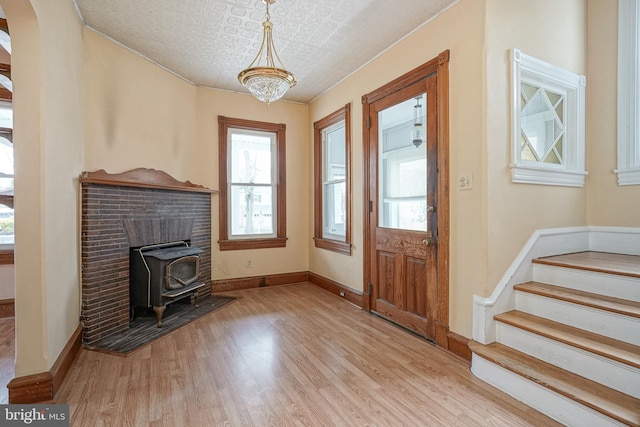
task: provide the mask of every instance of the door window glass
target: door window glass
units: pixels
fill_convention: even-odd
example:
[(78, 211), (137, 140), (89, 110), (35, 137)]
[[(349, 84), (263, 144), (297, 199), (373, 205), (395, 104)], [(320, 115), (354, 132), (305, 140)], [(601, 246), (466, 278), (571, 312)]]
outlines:
[(379, 227), (423, 231), (427, 231), (427, 173), (426, 142), (426, 118), (425, 114), (426, 94), (424, 93), (419, 96), (400, 103), (379, 112), (378, 116), (379, 122), (379, 176)]

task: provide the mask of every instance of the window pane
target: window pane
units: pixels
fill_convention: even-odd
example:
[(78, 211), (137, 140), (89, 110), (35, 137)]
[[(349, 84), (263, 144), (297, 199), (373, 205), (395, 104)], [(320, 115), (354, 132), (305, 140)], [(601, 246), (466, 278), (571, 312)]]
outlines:
[(238, 236), (259, 235), (262, 237), (274, 234), (274, 207), (272, 186), (254, 186), (232, 185), (231, 192), (231, 232), (232, 236)]
[(346, 224), (346, 184), (343, 180), (342, 182), (325, 183), (323, 193), (324, 208), (323, 217), (324, 221), (323, 232), (323, 237), (334, 240), (345, 241), (346, 235), (345, 222)]
[(268, 184), (272, 184), (272, 169), (273, 147), (274, 135), (269, 133), (247, 132), (233, 129), (231, 132), (231, 179), (233, 183), (245, 183)]
[(4, 174), (8, 175), (13, 176), (14, 172), (14, 166), (13, 145), (10, 141), (5, 138), (0, 137), (0, 174)]
[(324, 131), (324, 151), (325, 155), (324, 176), (324, 181), (331, 181), (345, 178), (345, 159), (346, 155), (345, 144), (345, 129), (344, 120), (335, 126)]
[(11, 105), (0, 105), (0, 127), (4, 128), (13, 129), (13, 110)]
[[(527, 102), (521, 107), (521, 129), (528, 143), (527, 150), (523, 150), (521, 160), (531, 160), (532, 154), (538, 162), (561, 164), (563, 160), (552, 149), (564, 132), (563, 113), (564, 96), (546, 89), (538, 88), (522, 82), (522, 91), (523, 97), (527, 97)], [(533, 95), (531, 92), (532, 88), (537, 90)]]
[[(426, 123), (426, 117), (419, 106), (426, 105), (426, 93), (419, 97), (399, 103), (379, 112), (379, 148), (378, 169), (379, 207), (378, 218), (380, 227), (427, 231), (426, 210), (427, 180), (427, 165), (425, 136), (422, 124)], [(416, 116), (418, 110), (422, 116)]]

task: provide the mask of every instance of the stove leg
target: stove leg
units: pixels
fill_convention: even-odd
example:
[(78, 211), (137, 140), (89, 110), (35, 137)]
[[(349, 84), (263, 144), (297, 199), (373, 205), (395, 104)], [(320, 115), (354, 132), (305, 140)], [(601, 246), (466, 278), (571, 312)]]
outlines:
[(166, 306), (153, 306), (153, 309), (156, 314), (157, 320), (157, 325), (159, 329), (162, 325), (162, 317), (165, 310)]
[(191, 301), (190, 301), (192, 305), (194, 305), (195, 308), (198, 308), (199, 306), (197, 302), (197, 293), (195, 293), (191, 295)]

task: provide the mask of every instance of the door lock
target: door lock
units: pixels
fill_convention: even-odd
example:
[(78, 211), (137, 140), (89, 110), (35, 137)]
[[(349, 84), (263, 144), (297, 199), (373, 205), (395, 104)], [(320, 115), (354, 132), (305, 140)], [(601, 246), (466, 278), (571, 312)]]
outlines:
[(433, 213), (435, 211), (435, 207), (432, 205), (427, 205), (427, 213)]

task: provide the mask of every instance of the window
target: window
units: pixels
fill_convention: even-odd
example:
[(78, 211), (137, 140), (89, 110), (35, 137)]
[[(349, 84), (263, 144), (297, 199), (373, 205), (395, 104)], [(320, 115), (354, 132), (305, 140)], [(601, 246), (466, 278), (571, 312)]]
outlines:
[(13, 119), (13, 111), (11, 102), (4, 101), (0, 101), (0, 250), (13, 249), (14, 241), (14, 212), (13, 205), (14, 183), (14, 172), (13, 149), (12, 137)]
[(218, 121), (219, 126), (220, 220), (220, 250), (226, 250), (269, 248), (286, 246), (285, 167), (285, 125), (230, 118), (219, 116)]
[(315, 204), (314, 227), (314, 236), (315, 246), (321, 248), (345, 254), (351, 254), (350, 206), (350, 136), (351, 132), (350, 119), (350, 103), (328, 116), (314, 123), (314, 200)]
[(584, 102), (585, 78), (524, 54), (515, 48), (512, 52), (513, 146), (513, 161), (511, 165), (513, 182), (551, 185), (574, 186), (583, 186), (585, 177)]
[(618, 175), (618, 185), (635, 185), (640, 184), (640, 45), (638, 41), (640, 26), (640, 6), (637, 0), (619, 0), (618, 55), (618, 167), (615, 171)]

